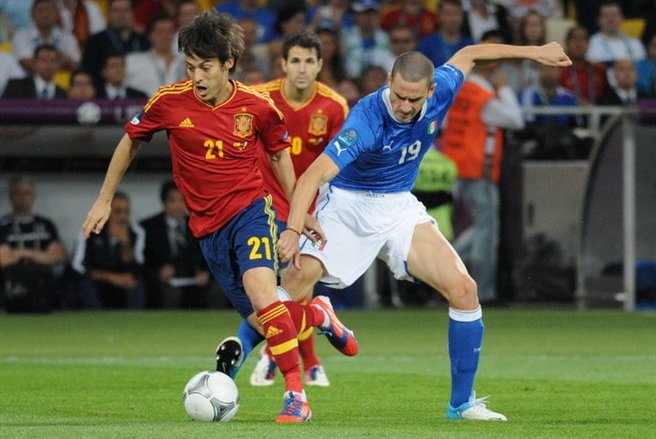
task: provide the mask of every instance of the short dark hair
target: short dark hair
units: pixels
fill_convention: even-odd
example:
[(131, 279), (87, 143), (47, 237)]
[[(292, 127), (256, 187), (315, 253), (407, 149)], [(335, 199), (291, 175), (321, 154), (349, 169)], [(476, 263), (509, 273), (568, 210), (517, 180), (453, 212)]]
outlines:
[(216, 58), (224, 65), (230, 58), (235, 62), (229, 72), (233, 74), (237, 67), (238, 61), (245, 49), (243, 33), (243, 29), (237, 24), (229, 14), (216, 12), (211, 10), (197, 17), (193, 22), (186, 25), (180, 30), (178, 41), (179, 51), (188, 56), (195, 55), (204, 59)]
[(285, 38), (282, 48), (282, 55), (285, 60), (288, 58), (289, 52), (292, 47), (301, 47), (307, 49), (315, 49), (318, 59), (322, 59), (321, 47), (321, 43), (318, 37), (314, 32), (306, 31), (302, 31), (300, 32), (291, 34)]
[(503, 33), (498, 29), (491, 29), (489, 30), (484, 32), (481, 37), (479, 41), (486, 41), (489, 39), (497, 38), (504, 43), (507, 43), (506, 39)]
[(114, 193), (113, 200), (121, 200), (119, 199), (125, 200), (129, 202), (130, 200), (130, 198), (126, 192), (120, 191), (118, 191)]
[(569, 43), (571, 39), (572, 39), (575, 32), (581, 30), (585, 32), (586, 36), (589, 40), (589, 34), (588, 29), (582, 26), (578, 25), (572, 27), (568, 30), (566, 34), (565, 41), (567, 43)]
[(57, 48), (54, 45), (50, 44), (41, 44), (36, 47), (34, 51), (33, 58), (37, 58), (38, 54), (42, 51), (50, 51), (59, 52)]
[(169, 179), (169, 180), (164, 181), (164, 182), (161, 187), (160, 192), (160, 199), (162, 203), (165, 203), (168, 196), (171, 192), (180, 190), (178, 188), (174, 181)]
[(405, 80), (412, 82), (418, 82), (422, 80), (426, 80), (429, 86), (432, 83), (434, 74), (434, 66), (429, 58), (417, 51), (409, 51), (399, 56), (394, 63), (391, 74), (392, 81), (397, 73)]
[(34, 184), (33, 180), (28, 177), (22, 175), (18, 175), (18, 176), (13, 177), (9, 182), (8, 188), (10, 193), (18, 186), (23, 185), (27, 185), (33, 188), (34, 188), (35, 184)]
[(163, 12), (157, 12), (148, 22), (146, 28), (146, 35), (150, 35), (150, 34), (153, 30), (156, 24), (162, 21), (169, 21), (175, 25), (175, 20), (171, 17)]

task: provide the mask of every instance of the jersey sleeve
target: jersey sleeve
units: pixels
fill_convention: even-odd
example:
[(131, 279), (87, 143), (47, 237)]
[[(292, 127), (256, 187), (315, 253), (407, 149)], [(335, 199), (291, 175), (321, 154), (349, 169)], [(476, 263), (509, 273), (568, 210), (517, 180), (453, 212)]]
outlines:
[(291, 146), (283, 114), (274, 106), (272, 102), (267, 102), (263, 107), (262, 123), (259, 136), (266, 152), (271, 153), (277, 152)]
[(369, 117), (377, 112), (373, 111), (367, 111), (367, 107), (360, 101), (349, 114), (337, 135), (329, 142), (324, 151), (341, 170), (356, 159), (362, 153), (374, 147), (377, 143), (376, 127), (380, 124), (375, 122)]
[(164, 105), (160, 96), (156, 93), (144, 107), (142, 111), (125, 124), (125, 131), (131, 139), (135, 139), (142, 140), (147, 142), (151, 140), (153, 134), (165, 128), (165, 120), (163, 111)]
[(445, 64), (434, 69), (434, 80), (436, 87), (435, 94), (440, 102), (448, 108), (452, 103), (454, 99), (461, 87), (464, 81), (464, 75), (461, 70), (449, 64)]

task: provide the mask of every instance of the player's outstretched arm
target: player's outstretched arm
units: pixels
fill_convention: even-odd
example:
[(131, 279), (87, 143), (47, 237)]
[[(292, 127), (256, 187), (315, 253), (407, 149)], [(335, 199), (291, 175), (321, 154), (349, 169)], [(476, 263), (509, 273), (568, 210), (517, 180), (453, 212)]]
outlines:
[(473, 67), (476, 61), (524, 58), (533, 60), (549, 66), (563, 67), (571, 65), (571, 61), (564, 51), (560, 44), (556, 42), (552, 42), (541, 46), (519, 46), (500, 44), (483, 44), (468, 46), (456, 52), (448, 62), (462, 71), (466, 77)]
[(129, 138), (126, 133), (118, 144), (114, 152), (107, 171), (102, 187), (96, 200), (88, 213), (83, 225), (83, 234), (86, 240), (92, 233), (99, 234), (107, 221), (110, 215), (112, 199), (126, 171), (139, 150), (140, 142)]
[[(281, 261), (286, 262), (293, 258), (299, 251), (298, 235), (303, 232), (306, 214), (320, 186), (329, 181), (339, 172), (339, 168), (330, 157), (323, 152), (308, 168), (298, 179), (290, 204), (290, 213), (288, 219), (288, 228), (282, 232), (277, 243), (277, 250)], [(321, 239), (326, 239), (322, 235)], [(299, 269), (297, 263), (297, 259), (295, 263)]]

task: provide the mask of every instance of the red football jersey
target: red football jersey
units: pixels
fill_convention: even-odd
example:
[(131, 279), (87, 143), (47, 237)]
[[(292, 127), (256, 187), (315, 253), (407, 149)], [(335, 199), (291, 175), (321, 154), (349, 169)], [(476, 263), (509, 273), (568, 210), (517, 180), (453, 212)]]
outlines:
[(213, 107), (197, 98), (191, 80), (186, 80), (159, 89), (148, 102), (141, 113), (125, 125), (125, 130), (131, 139), (149, 140), (155, 131), (166, 130), (171, 150), (173, 177), (184, 198), (190, 214), (189, 227), (196, 238), (216, 231), (248, 205), (267, 194), (259, 167), (257, 149), (265, 149), (270, 152), (280, 151), (290, 146), (282, 113), (275, 106), (271, 100), (239, 82), (231, 81), (233, 93), (223, 104)]
[[(323, 151), (327, 144), (339, 131), (345, 119), (349, 109), (345, 99), (325, 84), (316, 81), (314, 93), (311, 98), (306, 104), (299, 106), (294, 106), (285, 98), (283, 90), (285, 79), (277, 79), (266, 83), (254, 86), (256, 90), (267, 93), (277, 107), (284, 115), (290, 138), (291, 146), (290, 153), (296, 175), (298, 178)], [(289, 203), (283, 190), (274, 174), (269, 161), (264, 151), (260, 148), (259, 152), (265, 185), (273, 195), (273, 203), (276, 214), (279, 219), (286, 222), (289, 212)]]

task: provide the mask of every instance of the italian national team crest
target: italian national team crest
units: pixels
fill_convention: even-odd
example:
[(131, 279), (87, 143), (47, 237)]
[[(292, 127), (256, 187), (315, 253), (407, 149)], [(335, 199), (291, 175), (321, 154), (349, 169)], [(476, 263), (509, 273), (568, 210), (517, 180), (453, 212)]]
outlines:
[(437, 129), (437, 120), (432, 120), (434, 121), (431, 121), (427, 128), (427, 134), (431, 135), (434, 134)]
[(253, 124), (252, 126), (253, 119), (253, 115), (245, 113), (239, 113), (234, 115), (234, 134), (243, 138), (251, 136), (253, 133)]
[(310, 120), (310, 124), (308, 130), (309, 133), (316, 136), (327, 134), (327, 130), (328, 120), (327, 116), (323, 114), (312, 114)]

